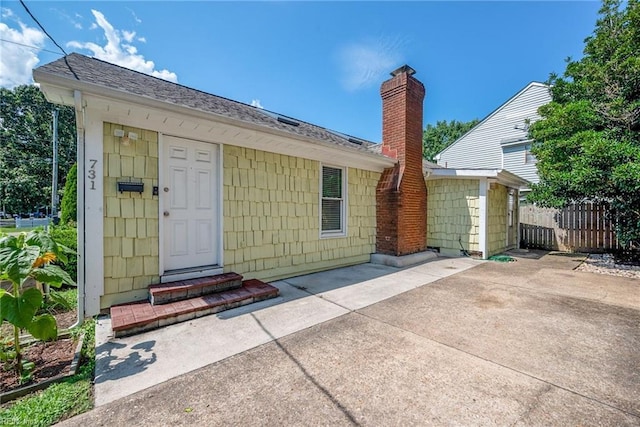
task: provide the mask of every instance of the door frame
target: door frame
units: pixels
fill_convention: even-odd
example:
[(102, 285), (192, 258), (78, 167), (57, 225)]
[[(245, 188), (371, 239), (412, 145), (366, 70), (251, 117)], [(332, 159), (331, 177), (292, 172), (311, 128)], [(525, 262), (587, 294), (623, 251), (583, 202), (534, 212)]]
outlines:
[[(224, 197), (223, 193), (224, 189), (223, 152), (223, 144), (215, 142), (208, 141), (185, 137), (176, 134), (164, 133), (158, 132), (158, 190), (159, 194), (158, 201), (158, 218), (159, 238), (158, 242), (159, 270), (159, 274), (161, 283), (202, 277), (219, 274), (223, 273), (224, 247), (224, 225), (223, 210)], [(217, 264), (213, 266), (191, 269), (185, 272), (179, 270), (175, 272), (169, 271), (165, 271), (165, 262), (164, 258), (165, 254), (165, 242), (163, 218), (164, 206), (162, 194), (162, 189), (165, 183), (166, 173), (164, 169), (165, 159), (165, 146), (166, 142), (165, 137), (171, 137), (201, 143), (215, 145), (218, 149), (218, 160), (216, 165), (217, 169), (215, 172), (218, 183), (218, 190), (216, 199), (217, 207), (216, 211), (217, 217), (215, 224), (219, 238), (217, 244)]]

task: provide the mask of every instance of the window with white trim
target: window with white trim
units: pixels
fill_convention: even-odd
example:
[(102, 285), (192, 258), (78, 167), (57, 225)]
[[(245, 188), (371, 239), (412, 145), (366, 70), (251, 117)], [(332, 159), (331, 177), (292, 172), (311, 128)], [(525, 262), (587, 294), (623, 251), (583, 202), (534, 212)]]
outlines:
[(345, 205), (346, 195), (346, 171), (342, 168), (326, 166), (322, 166), (321, 181), (321, 210), (320, 214), (321, 218), (321, 237), (341, 236), (345, 235), (346, 229), (346, 220), (345, 215), (346, 209)]
[(526, 145), (525, 148), (525, 164), (532, 164), (536, 163), (536, 158), (531, 151), (531, 145)]

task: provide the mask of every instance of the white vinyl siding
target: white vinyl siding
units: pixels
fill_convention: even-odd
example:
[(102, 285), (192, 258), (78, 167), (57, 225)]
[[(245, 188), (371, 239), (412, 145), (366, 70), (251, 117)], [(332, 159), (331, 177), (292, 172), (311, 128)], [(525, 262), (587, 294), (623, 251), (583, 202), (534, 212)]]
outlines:
[(535, 161), (527, 161), (527, 147), (531, 147), (530, 143), (517, 145), (507, 146), (502, 148), (503, 154), (503, 168), (521, 177), (536, 184), (539, 180)]
[(322, 166), (321, 183), (321, 210), (320, 214), (321, 224), (321, 237), (331, 237), (344, 236), (346, 229), (345, 221), (346, 219), (346, 170), (343, 168), (327, 166)]
[[(472, 168), (505, 169), (522, 177), (531, 180), (531, 174), (521, 175), (515, 170), (510, 169), (512, 163), (503, 158), (503, 144), (527, 139), (527, 120), (531, 123), (539, 119), (537, 109), (551, 101), (551, 97), (548, 86), (540, 83), (531, 83), (525, 88), (488, 116), (470, 131), (441, 153), (438, 161), (439, 165), (450, 168)], [(524, 153), (521, 152), (520, 165), (524, 166)], [(535, 170), (535, 164), (529, 165)]]

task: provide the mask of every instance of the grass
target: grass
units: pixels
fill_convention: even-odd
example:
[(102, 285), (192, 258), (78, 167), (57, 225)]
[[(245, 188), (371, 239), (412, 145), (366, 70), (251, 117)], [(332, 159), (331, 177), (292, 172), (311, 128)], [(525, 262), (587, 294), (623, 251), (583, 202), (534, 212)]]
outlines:
[(44, 390), (22, 398), (0, 409), (0, 425), (15, 425), (48, 426), (89, 410), (93, 407), (92, 385), (95, 365), (95, 320), (89, 319), (79, 328), (77, 333), (84, 332), (85, 336), (82, 351), (81, 365), (77, 374), (61, 383), (55, 384)]
[(0, 232), (5, 233), (14, 233), (27, 232), (32, 231), (40, 227), (23, 227), (19, 228), (11, 227), (0, 227)]
[(73, 310), (77, 304), (77, 287), (71, 287), (73, 288), (61, 289), (50, 288), (49, 298), (44, 301), (42, 311), (52, 313)]

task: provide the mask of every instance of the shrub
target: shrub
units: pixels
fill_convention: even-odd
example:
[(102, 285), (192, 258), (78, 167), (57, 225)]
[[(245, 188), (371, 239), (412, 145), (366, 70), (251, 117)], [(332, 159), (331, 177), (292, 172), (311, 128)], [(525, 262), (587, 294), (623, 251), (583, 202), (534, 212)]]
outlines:
[(77, 162), (71, 168), (67, 175), (61, 205), (61, 223), (65, 224), (73, 221), (77, 221)]
[(67, 261), (64, 268), (74, 281), (77, 281), (77, 225), (72, 221), (71, 223), (63, 223), (57, 226), (50, 227), (49, 233), (54, 240), (60, 244), (74, 251), (72, 253), (67, 254)]

